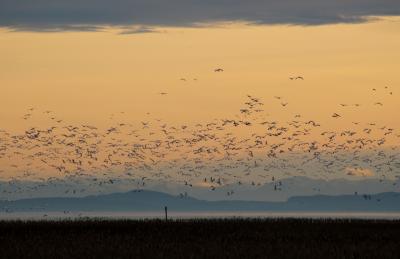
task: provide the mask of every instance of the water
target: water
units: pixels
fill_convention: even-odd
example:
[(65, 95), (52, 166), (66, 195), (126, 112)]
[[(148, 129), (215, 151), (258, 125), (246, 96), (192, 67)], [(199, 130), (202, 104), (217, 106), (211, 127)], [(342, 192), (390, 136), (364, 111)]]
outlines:
[[(386, 219), (391, 220), (396, 219), (400, 219), (400, 212), (387, 213), (385, 212), (245, 212), (191, 212), (171, 212), (168, 212), (168, 219), (194, 219), (199, 218), (203, 219), (224, 218), (315, 218), (325, 218), (340, 219), (344, 218), (359, 219)], [(114, 212), (104, 211), (102, 212), (72, 212), (68, 213), (60, 212), (14, 212), (8, 213), (0, 212), (0, 220), (52, 220), (75, 219), (97, 218), (110, 219), (164, 219), (165, 215), (163, 211), (157, 212)]]

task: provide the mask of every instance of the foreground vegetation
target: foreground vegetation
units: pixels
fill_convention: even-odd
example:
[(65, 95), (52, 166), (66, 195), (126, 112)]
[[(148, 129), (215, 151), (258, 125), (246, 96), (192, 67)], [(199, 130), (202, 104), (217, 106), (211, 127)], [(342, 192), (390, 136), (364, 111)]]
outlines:
[(400, 221), (371, 220), (283, 219), (222, 219), (214, 220), (179, 220), (166, 222), (161, 220), (94, 220), (60, 221), (0, 221), (0, 258), (160, 258), (397, 258), (400, 254)]

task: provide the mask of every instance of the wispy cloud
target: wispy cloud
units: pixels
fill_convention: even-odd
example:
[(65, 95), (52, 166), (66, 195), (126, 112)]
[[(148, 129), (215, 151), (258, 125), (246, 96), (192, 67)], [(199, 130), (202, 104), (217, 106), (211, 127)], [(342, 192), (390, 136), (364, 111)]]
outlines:
[(163, 0), (37, 0), (0, 0), (0, 27), (6, 27), (12, 30), (45, 31), (45, 32), (79, 30), (97, 30), (105, 26), (144, 26), (137, 30), (132, 30), (131, 33), (143, 33), (154, 32), (150, 27), (161, 26), (195, 26), (217, 22), (242, 21), (259, 24), (281, 24), (316, 25), (338, 23), (356, 23), (368, 21), (370, 16), (400, 15), (400, 2), (396, 0), (281, 0)]
[(134, 27), (127, 27), (123, 28), (121, 32), (118, 33), (121, 35), (137, 34), (150, 33), (160, 33), (160, 31), (155, 29), (151, 27), (145, 26), (136, 26)]

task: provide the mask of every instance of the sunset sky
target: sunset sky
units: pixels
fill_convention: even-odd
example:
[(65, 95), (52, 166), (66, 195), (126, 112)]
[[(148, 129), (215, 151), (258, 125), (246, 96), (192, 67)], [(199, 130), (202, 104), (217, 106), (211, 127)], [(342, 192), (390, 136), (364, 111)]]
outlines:
[[(8, 122), (1, 127), (16, 128), (22, 123), (20, 118), (29, 106), (52, 110), (69, 120), (102, 123), (109, 114), (124, 111), (134, 120), (139, 120), (148, 112), (165, 119), (181, 122), (203, 120), (212, 116), (219, 117), (236, 112), (247, 93), (265, 99), (271, 112), (278, 117), (283, 117), (290, 112), (304, 113), (317, 119), (331, 123), (330, 114), (334, 111), (340, 111), (339, 103), (359, 103), (364, 105), (355, 113), (349, 110), (348, 120), (359, 119), (389, 123), (398, 129), (400, 122), (394, 115), (400, 101), (400, 77), (398, 71), (400, 64), (400, 19), (396, 17), (379, 17), (368, 22), (344, 24), (308, 25), (254, 25), (236, 22), (213, 24), (201, 28), (179, 27), (155, 27), (154, 32), (121, 34), (121, 29), (112, 26), (89, 32), (85, 31), (33, 32), (28, 30), (17, 31), (12, 27), (3, 27), (0, 32), (1, 48), (0, 78), (2, 91), (0, 103), (0, 120)], [(284, 110), (274, 106), (271, 98), (276, 95), (284, 96), (290, 105)], [(373, 95), (371, 88), (383, 89), (386, 85), (395, 93), (391, 96), (385, 95), (382, 90)], [(299, 75), (306, 77), (304, 82), (292, 82), (289, 77)], [(378, 110), (372, 104), (377, 100), (386, 104)], [(218, 67), (225, 68), (225, 73), (216, 74), (212, 71)], [(158, 92), (167, 92), (168, 96), (159, 96)], [(179, 81), (185, 77), (187, 82)]]
[[(50, 0), (30, 1), (0, 0), (0, 128), (17, 135), (32, 127), (49, 127), (54, 123), (43, 116), (43, 111), (49, 110), (66, 124), (89, 124), (106, 128), (116, 121), (136, 124), (157, 119), (176, 125), (189, 125), (236, 116), (249, 95), (260, 98), (264, 103), (264, 110), (271, 120), (290, 121), (295, 114), (317, 121), (327, 130), (346, 130), (354, 128), (353, 122), (370, 123), (395, 129), (395, 134), (400, 134), (400, 16), (400, 3), (396, 0), (341, 0), (327, 1), (307, 0), (263, 1), (253, 0), (213, 1), (181, 0), (163, 1), (159, 0), (77, 1)], [(399, 138), (387, 138), (386, 146), (399, 146)], [(35, 108), (35, 114), (28, 120), (22, 119), (29, 108)], [(341, 114), (341, 119), (332, 118), (333, 113)], [(305, 80), (289, 80), (300, 75)], [(222, 68), (225, 72), (215, 73), (215, 68)], [(0, 158), (0, 167), (8, 163)], [(362, 169), (350, 169), (357, 173)], [(289, 103), (283, 108), (282, 103)]]

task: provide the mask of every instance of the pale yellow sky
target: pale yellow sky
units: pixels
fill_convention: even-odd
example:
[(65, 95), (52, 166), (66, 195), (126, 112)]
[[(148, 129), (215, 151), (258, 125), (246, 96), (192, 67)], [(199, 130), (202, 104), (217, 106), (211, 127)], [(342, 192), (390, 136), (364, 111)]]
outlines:
[[(211, 28), (172, 28), (160, 29), (161, 33), (118, 35), (116, 30), (101, 32), (33, 33), (1, 31), (0, 36), (1, 47), (0, 80), (1, 86), (0, 117), (4, 127), (12, 127), (21, 123), (20, 118), (29, 106), (53, 110), (68, 120), (102, 123), (108, 115), (122, 110), (138, 120), (148, 112), (168, 120), (183, 122), (224, 116), (236, 112), (247, 93), (261, 97), (270, 104), (271, 114), (284, 118), (286, 113), (303, 113), (320, 120), (330, 121), (331, 112), (340, 111), (339, 103), (359, 103), (363, 105), (357, 112), (347, 111), (348, 118), (378, 121), (400, 127), (400, 121), (393, 116), (400, 107), (400, 76), (398, 71), (400, 66), (400, 18), (386, 18), (380, 21), (363, 24), (332, 25), (311, 27), (293, 26), (248, 26), (237, 24)], [(290, 103), (286, 110), (273, 104), (275, 95), (283, 96)], [(394, 94), (390, 97), (382, 90), (373, 95), (370, 89), (388, 86)], [(303, 82), (289, 81), (288, 76), (301, 75), (307, 79)], [(225, 73), (213, 73), (215, 67), (224, 67)], [(384, 106), (378, 109), (372, 105), (376, 101), (384, 102)], [(158, 96), (157, 92), (168, 92), (168, 96)], [(189, 82), (179, 81), (181, 77), (187, 78)], [(191, 80), (197, 78), (197, 82)]]
[[(73, 32), (53, 33), (9, 32), (4, 30), (0, 31), (0, 129), (19, 132), (33, 126), (47, 126), (52, 123), (38, 115), (26, 121), (21, 118), (31, 106), (40, 111), (53, 110), (58, 118), (72, 124), (79, 123), (105, 126), (110, 125), (110, 114), (115, 114), (116, 120), (133, 123), (158, 118), (168, 122), (183, 124), (193, 124), (218, 118), (231, 117), (237, 114), (248, 94), (261, 98), (265, 104), (264, 108), (272, 120), (289, 121), (296, 114), (302, 114), (304, 118), (317, 120), (327, 129), (345, 130), (353, 127), (352, 122), (370, 123), (400, 129), (399, 111), (400, 107), (400, 19), (391, 17), (367, 23), (314, 26), (261, 26), (233, 24), (204, 28), (160, 28), (158, 33), (121, 35), (113, 28), (102, 32)], [(289, 81), (290, 76), (303, 76), (305, 80)], [(360, 107), (341, 107), (340, 103), (351, 105), (358, 103)], [(341, 115), (341, 119), (334, 119), (330, 116), (335, 112)], [(214, 73), (214, 69), (220, 67), (224, 69), (224, 73)], [(398, 145), (397, 138), (392, 138), (390, 144)], [(282, 107), (281, 102), (288, 102), (287, 107)], [(273, 96), (280, 96), (283, 100), (277, 100)], [(168, 92), (164, 97), (159, 92)], [(379, 101), (383, 106), (375, 105)], [(186, 78), (186, 83), (179, 79)]]

